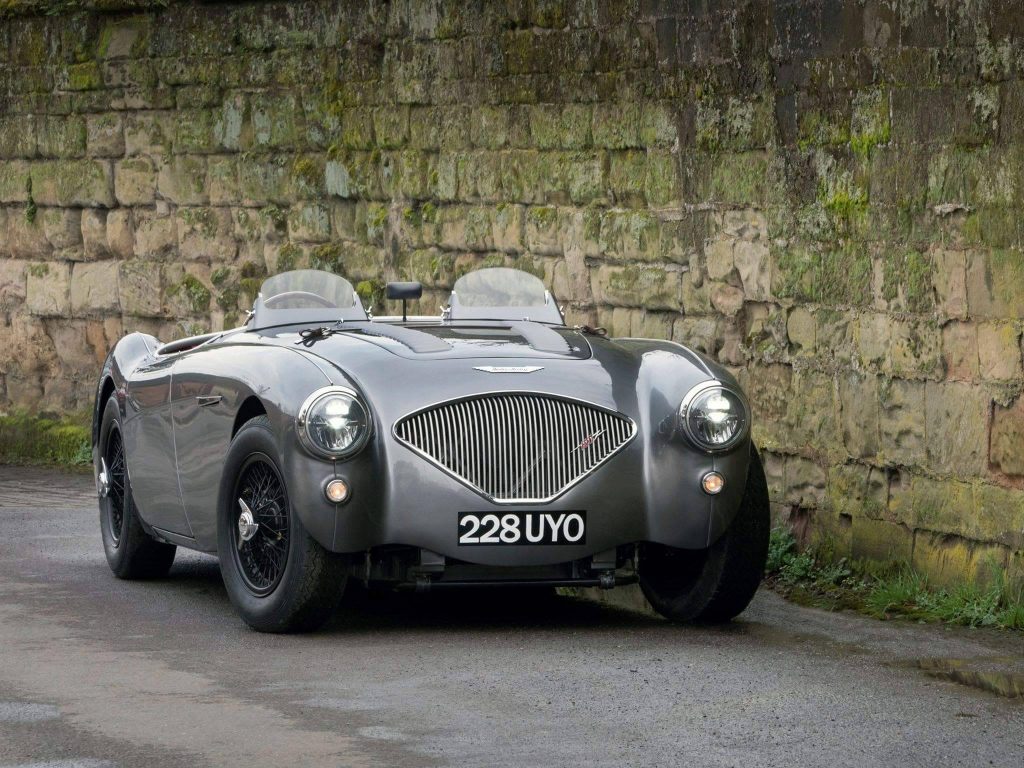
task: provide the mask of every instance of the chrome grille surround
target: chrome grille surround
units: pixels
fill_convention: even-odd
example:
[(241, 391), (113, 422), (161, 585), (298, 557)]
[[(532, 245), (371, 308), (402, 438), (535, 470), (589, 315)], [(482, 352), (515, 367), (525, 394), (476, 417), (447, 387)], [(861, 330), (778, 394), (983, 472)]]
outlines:
[(634, 421), (623, 414), (582, 400), (539, 392), (510, 391), (475, 395), (432, 405), (400, 418), (392, 429), (397, 440), (489, 500), (498, 504), (533, 504), (549, 502), (571, 488), (628, 445), (638, 432)]

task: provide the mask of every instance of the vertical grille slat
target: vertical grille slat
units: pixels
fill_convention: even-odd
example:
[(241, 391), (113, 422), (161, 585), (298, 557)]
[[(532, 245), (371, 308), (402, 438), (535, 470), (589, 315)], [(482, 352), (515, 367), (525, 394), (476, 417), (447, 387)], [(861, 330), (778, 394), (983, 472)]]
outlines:
[(444, 403), (404, 418), (395, 425), (395, 434), (399, 440), (496, 502), (544, 501), (553, 498), (604, 462), (631, 440), (635, 433), (635, 424), (625, 416), (580, 402), (535, 393), (501, 393)]

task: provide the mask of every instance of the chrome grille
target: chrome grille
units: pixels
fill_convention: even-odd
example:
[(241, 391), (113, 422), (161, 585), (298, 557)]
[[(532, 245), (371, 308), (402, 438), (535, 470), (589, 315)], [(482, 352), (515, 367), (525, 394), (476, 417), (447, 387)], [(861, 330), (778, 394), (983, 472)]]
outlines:
[(583, 402), (532, 393), (501, 393), (444, 403), (405, 417), (395, 425), (395, 434), (398, 439), (495, 502), (549, 501), (577, 482), (627, 444), (635, 433), (635, 424), (626, 417)]

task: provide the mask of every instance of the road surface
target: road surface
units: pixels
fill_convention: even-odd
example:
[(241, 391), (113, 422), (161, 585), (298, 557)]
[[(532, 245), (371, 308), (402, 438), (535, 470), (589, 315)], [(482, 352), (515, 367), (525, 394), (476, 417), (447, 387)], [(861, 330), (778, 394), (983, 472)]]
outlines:
[(91, 477), (0, 466), (0, 765), (74, 768), (194, 766), (855, 766), (1023, 765), (1024, 703), (928, 676), (917, 668), (917, 659), (1024, 656), (1023, 635), (916, 625), (799, 608), (763, 590), (741, 620), (722, 628), (685, 628), (573, 598), (531, 598), (500, 593), (353, 600), (323, 632), (308, 636), (267, 636), (247, 630), (231, 609), (213, 558), (181, 552), (168, 579), (148, 583), (115, 581), (102, 555)]

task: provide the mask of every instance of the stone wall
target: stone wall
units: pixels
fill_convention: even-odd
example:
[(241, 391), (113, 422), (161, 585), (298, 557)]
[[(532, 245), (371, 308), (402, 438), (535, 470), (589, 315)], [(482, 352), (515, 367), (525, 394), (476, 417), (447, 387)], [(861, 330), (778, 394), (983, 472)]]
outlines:
[(141, 328), (165, 338), (236, 323), (264, 275), (299, 265), (325, 266), (349, 276), (380, 311), (383, 279), (419, 279), (428, 287), (423, 311), (435, 311), (456, 276), (472, 266), (508, 263), (543, 275), (574, 321), (603, 325), (613, 334), (669, 337), (693, 345), (736, 370), (752, 399), (778, 515), (853, 556), (905, 557), (940, 581), (1002, 568), (1020, 575), (1024, 542), (1024, 411), (1021, 340), (1024, 311), (1024, 13), (1014, 0), (689, 0), (576, 0), (217, 3), (134, 3), (135, 10), (105, 10), (52, 17), (17, 14), (25, 2), (0, 4), (0, 115), (0, 407), (61, 410), (87, 407), (99, 362), (119, 334)]

